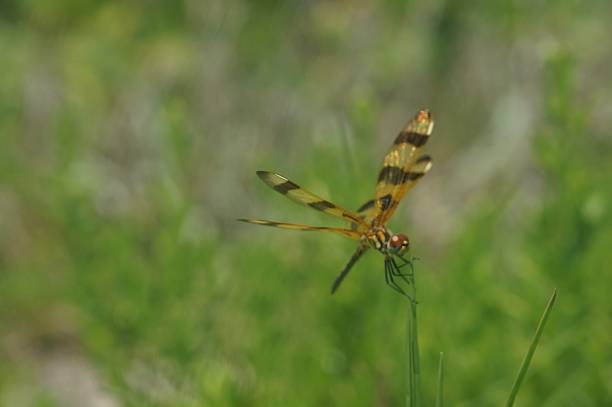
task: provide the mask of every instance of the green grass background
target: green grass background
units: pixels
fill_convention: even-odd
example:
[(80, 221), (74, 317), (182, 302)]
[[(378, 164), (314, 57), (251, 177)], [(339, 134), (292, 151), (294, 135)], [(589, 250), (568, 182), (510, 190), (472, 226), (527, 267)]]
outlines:
[(389, 226), (410, 236), (417, 262), (423, 405), (433, 405), (438, 353), (444, 351), (446, 404), (456, 406), (495, 406), (504, 403), (542, 310), (555, 286), (560, 294), (516, 403), (521, 406), (600, 406), (612, 404), (612, 147), (612, 52), (610, 48), (612, 8), (607, 1), (380, 1), (140, 1), (11, 0), (0, 3), (0, 402), (1, 406), (401, 406), (405, 392), (405, 337), (407, 304), (384, 284), (382, 258), (374, 252), (366, 255), (333, 298), (329, 286), (354, 249), (354, 243), (340, 237), (264, 229), (235, 222), (236, 217), (265, 217), (275, 220), (334, 225), (333, 220), (297, 206), (266, 188), (254, 174), (255, 169), (275, 170), (341, 205), (355, 208), (371, 197), (382, 156), (407, 119), (424, 106), (435, 112), (436, 128), (427, 148), (435, 167), (407, 197)]

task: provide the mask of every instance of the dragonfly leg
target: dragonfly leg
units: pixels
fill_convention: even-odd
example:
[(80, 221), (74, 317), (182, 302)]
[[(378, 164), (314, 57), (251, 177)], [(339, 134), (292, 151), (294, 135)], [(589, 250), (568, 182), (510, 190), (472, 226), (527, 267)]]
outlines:
[[(391, 258), (391, 262), (393, 263), (393, 268), (394, 276), (401, 277), (407, 284), (411, 284), (414, 274), (414, 268), (412, 262), (407, 262), (404, 258), (399, 258), (405, 263), (398, 265), (394, 258)], [(407, 272), (402, 272), (401, 268), (407, 266), (410, 268)]]
[(397, 268), (399, 269), (403, 268), (407, 266), (410, 270), (409, 272), (403, 274), (408, 277), (412, 278), (414, 274), (414, 262), (418, 260), (419, 260), (419, 258), (414, 256), (409, 259), (404, 258), (406, 257), (400, 256), (398, 254), (397, 258), (399, 258), (402, 262), (402, 264), (398, 265)]
[(412, 256), (412, 257), (408, 259), (400, 255), (397, 255), (397, 259), (398, 258), (402, 260), (402, 265), (401, 263), (400, 268), (403, 267), (408, 266), (412, 268), (413, 268), (414, 262), (420, 260), (420, 258), (415, 256)]
[(391, 263), (386, 261), (385, 262), (385, 279), (387, 284), (394, 290), (402, 295), (407, 295), (395, 281), (393, 277), (394, 272), (393, 272)]
[(400, 294), (404, 296), (408, 299), (415, 304), (417, 303), (412, 297), (401, 288), (394, 278), (398, 276), (402, 278), (407, 284), (411, 284), (406, 278), (397, 268), (396, 264), (391, 257), (385, 260), (385, 279), (387, 284), (393, 289)]

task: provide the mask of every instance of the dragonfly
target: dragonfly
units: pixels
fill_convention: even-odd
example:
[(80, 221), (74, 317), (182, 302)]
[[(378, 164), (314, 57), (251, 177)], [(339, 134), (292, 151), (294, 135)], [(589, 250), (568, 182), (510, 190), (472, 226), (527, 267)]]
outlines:
[[(382, 167), (378, 174), (374, 197), (363, 204), (355, 211), (350, 211), (303, 188), (278, 173), (267, 171), (256, 171), (257, 175), (264, 183), (277, 192), (298, 203), (349, 223), (348, 227), (329, 227), (287, 223), (260, 219), (237, 219), (242, 222), (284, 229), (302, 231), (319, 231), (341, 235), (360, 242), (347, 263), (332, 284), (331, 293), (334, 294), (358, 260), (371, 248), (384, 256), (386, 283), (396, 291), (411, 299), (410, 295), (398, 283), (397, 277), (410, 285), (413, 271), (412, 260), (405, 257), (409, 250), (409, 239), (405, 234), (399, 233), (395, 234), (387, 227), (387, 223), (393, 215), (403, 197), (432, 167), (432, 159), (428, 154), (419, 154), (432, 133), (434, 123), (432, 113), (427, 110), (420, 110), (399, 133), (390, 149), (384, 158)], [(404, 266), (409, 266), (410, 272), (403, 272)]]

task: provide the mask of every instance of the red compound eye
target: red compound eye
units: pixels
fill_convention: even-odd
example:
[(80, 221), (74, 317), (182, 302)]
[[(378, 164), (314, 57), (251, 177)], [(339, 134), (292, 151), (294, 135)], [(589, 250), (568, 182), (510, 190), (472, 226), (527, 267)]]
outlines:
[(409, 243), (408, 237), (405, 235), (401, 234), (397, 234), (392, 236), (389, 243), (390, 247), (396, 249), (404, 247), (407, 247)]

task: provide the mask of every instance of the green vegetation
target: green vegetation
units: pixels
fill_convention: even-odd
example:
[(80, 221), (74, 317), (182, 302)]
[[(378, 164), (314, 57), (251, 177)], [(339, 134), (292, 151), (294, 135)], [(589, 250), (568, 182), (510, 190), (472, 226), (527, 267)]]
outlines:
[(235, 222), (234, 218), (251, 216), (321, 225), (334, 223), (271, 192), (254, 176), (255, 169), (273, 169), (337, 203), (354, 209), (371, 197), (382, 156), (406, 120), (423, 106), (433, 110), (437, 123), (427, 149), (434, 158), (434, 168), (407, 197), (389, 226), (410, 236), (418, 280), (421, 405), (435, 405), (439, 352), (444, 352), (444, 404), (451, 406), (499, 406), (506, 401), (545, 299), (556, 286), (560, 294), (515, 402), (521, 406), (599, 406), (612, 404), (612, 272), (612, 138), (612, 96), (610, 3), (501, 1), (497, 2), (229, 2), (6, 1), (0, 5), (0, 256), (0, 406), (94, 405), (94, 401), (130, 406), (402, 406), (406, 393), (406, 301), (384, 285), (382, 257), (367, 253), (333, 297), (329, 286), (354, 249), (354, 242), (337, 237), (260, 228)]
[(538, 325), (534, 336), (519, 370), (519, 372), (511, 390), (506, 406), (509, 407), (513, 406), (517, 395), (525, 376), (543, 332), (544, 327), (557, 297), (557, 292), (555, 289), (547, 305)]
[(444, 403), (444, 353), (440, 352), (439, 360), (438, 373), (438, 381), (436, 389), (436, 398), (435, 407), (443, 407)]

